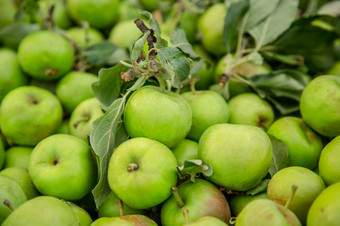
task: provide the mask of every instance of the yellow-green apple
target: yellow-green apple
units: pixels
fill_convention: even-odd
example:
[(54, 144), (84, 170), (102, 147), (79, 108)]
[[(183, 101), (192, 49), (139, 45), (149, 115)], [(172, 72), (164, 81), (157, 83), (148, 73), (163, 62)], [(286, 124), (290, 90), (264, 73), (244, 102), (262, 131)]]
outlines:
[(334, 183), (340, 182), (340, 165), (339, 167), (340, 155), (339, 151), (340, 149), (340, 136), (337, 136), (337, 137), (330, 141), (323, 149), (320, 156), (319, 163), (319, 174), (326, 184), (326, 185), (330, 185)]
[(198, 143), (195, 141), (194, 141), (187, 139), (183, 139), (178, 145), (172, 149), (173, 153), (175, 156), (176, 157), (178, 166), (182, 166), (186, 160), (198, 159)]
[(104, 37), (102, 33), (96, 29), (91, 27), (86, 30), (83, 28), (76, 27), (72, 27), (66, 31), (67, 36), (72, 40), (81, 48), (86, 48), (93, 45), (98, 43), (104, 40)]
[(15, 167), (28, 168), (30, 156), (32, 151), (34, 150), (32, 149), (34, 148), (30, 147), (15, 146), (8, 149), (5, 154), (5, 161), (4, 168)]

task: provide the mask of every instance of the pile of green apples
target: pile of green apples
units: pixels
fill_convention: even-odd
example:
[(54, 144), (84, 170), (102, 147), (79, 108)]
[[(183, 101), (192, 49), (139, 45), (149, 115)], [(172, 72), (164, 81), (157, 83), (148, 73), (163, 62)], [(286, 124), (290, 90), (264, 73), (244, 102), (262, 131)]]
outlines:
[[(210, 5), (202, 12), (182, 12), (175, 25), (183, 29), (194, 50), (204, 60), (201, 69), (193, 75), (192, 82), (179, 90), (166, 90), (151, 82), (136, 90), (128, 97), (123, 114), (124, 131), (129, 137), (115, 148), (107, 164), (107, 179), (111, 192), (98, 207), (91, 192), (98, 182), (100, 171), (99, 161), (89, 141), (94, 122), (102, 117), (109, 108), (97, 98), (92, 87), (100, 79), (97, 75), (100, 68), (113, 65), (91, 65), (84, 60), (83, 52), (90, 47), (104, 41), (112, 42), (129, 53), (131, 46), (143, 33), (135, 26), (134, 19), (139, 17), (138, 9), (151, 11), (165, 32), (162, 37), (170, 42), (170, 36), (174, 29), (171, 23), (162, 23), (162, 12), (174, 4), (174, 0), (145, 0), (135, 1), (103, 0), (84, 0), (24, 1), (0, 0), (0, 31), (14, 23), (21, 10), (38, 5), (33, 16), (24, 13), (21, 23), (39, 23), (42, 28), (25, 35), (19, 42), (0, 42), (0, 224), (4, 226), (77, 225), (85, 226), (124, 225), (162, 225), (166, 226), (195, 225), (215, 226), (230, 225), (242, 226), (255, 225), (340, 225), (340, 76), (339, 63), (335, 64), (327, 74), (315, 76), (303, 90), (299, 104), (299, 113), (280, 115), (272, 105), (243, 83), (233, 81), (229, 83), (230, 98), (226, 98), (212, 88), (219, 85), (221, 75), (229, 68), (228, 60), (231, 56), (226, 54), (223, 38), (224, 19), (228, 9), (224, 3), (218, 1)], [(234, 72), (249, 76), (268, 73), (272, 70), (269, 64), (257, 65), (247, 62), (234, 67)], [(285, 146), (288, 154), (277, 152), (275, 142)], [(287, 164), (280, 167), (280, 156), (287, 159)], [(181, 171), (190, 168), (190, 174), (182, 175)]]

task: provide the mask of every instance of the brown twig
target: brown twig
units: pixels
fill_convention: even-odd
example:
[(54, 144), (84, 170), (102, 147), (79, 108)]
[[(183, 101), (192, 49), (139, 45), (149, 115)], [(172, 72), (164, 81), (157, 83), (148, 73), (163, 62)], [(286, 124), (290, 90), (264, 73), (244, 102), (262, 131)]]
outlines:
[(140, 29), (142, 33), (145, 33), (146, 31), (150, 31), (150, 33), (148, 37), (147, 38), (147, 42), (149, 47), (150, 48), (148, 49), (153, 51), (150, 51), (149, 58), (151, 60), (155, 60), (156, 58), (157, 52), (154, 50), (151, 49), (154, 49), (154, 44), (157, 40), (155, 36), (154, 37), (154, 33), (153, 29), (149, 29), (144, 23), (141, 19), (137, 19), (133, 22), (135, 22), (136, 26)]

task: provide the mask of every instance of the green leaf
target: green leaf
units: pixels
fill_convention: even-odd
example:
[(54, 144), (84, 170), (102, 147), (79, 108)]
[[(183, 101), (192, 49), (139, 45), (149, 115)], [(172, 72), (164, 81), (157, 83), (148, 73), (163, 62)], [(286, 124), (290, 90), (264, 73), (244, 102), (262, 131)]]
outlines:
[(286, 144), (282, 141), (276, 138), (275, 136), (268, 134), (271, 140), (272, 145), (273, 149), (272, 159), (272, 163), (269, 170), (269, 174), (273, 177), (273, 175), (282, 169), (289, 166), (288, 148)]
[(120, 91), (123, 84), (123, 80), (121, 78), (121, 72), (126, 72), (129, 68), (121, 64), (118, 64), (113, 67), (109, 68), (101, 68), (98, 74), (99, 76), (99, 81), (92, 84), (92, 87), (95, 95), (103, 104), (107, 106), (111, 105), (112, 102), (120, 96)]
[(255, 40), (258, 48), (267, 44), (273, 41), (279, 37), (283, 32), (287, 30), (295, 19), (298, 9), (298, 0), (280, 0), (280, 1), (276, 8), (271, 15), (270, 15), (259, 24), (247, 31)]
[(252, 189), (247, 191), (246, 194), (246, 195), (250, 195), (253, 196), (267, 191), (267, 189), (270, 179), (266, 179), (262, 181), (259, 185)]
[(158, 55), (160, 62), (169, 75), (170, 75), (172, 84), (174, 88), (181, 88), (182, 86), (181, 82), (185, 80), (190, 74), (190, 63), (188, 59), (184, 56), (183, 55), (181, 51), (176, 48), (172, 47), (165, 47), (167, 48), (163, 48), (158, 51)]
[(131, 52), (130, 56), (133, 61), (137, 61), (138, 58), (143, 51), (145, 44), (150, 33), (150, 31), (146, 31), (139, 39), (135, 41), (131, 50)]
[(26, 36), (32, 33), (39, 31), (41, 28), (39, 24), (32, 24), (20, 22), (14, 22), (0, 29), (0, 41), (1, 41), (7, 45), (12, 46), (18, 46), (22, 39)]
[(271, 15), (275, 9), (277, 7), (280, 0), (269, 0), (271, 1), (265, 0), (252, 0), (252, 3), (250, 7), (249, 14), (246, 25), (245, 24), (245, 29), (248, 30), (259, 24), (261, 22), (267, 17)]
[(244, 58), (249, 62), (253, 62), (251, 63), (258, 65), (263, 65), (263, 59), (262, 55), (257, 52), (253, 52), (251, 53)]
[(265, 51), (261, 53), (263, 54), (268, 58), (274, 60), (290, 65), (295, 65), (300, 66), (304, 65), (304, 57), (300, 55), (286, 54), (280, 54), (273, 52), (265, 52)]
[(194, 51), (191, 44), (188, 41), (186, 37), (186, 35), (183, 29), (176, 29), (173, 33), (170, 38), (172, 45), (172, 47), (175, 47), (179, 49), (185, 54), (187, 54), (190, 58), (195, 59), (199, 59), (199, 57)]
[(117, 63), (121, 60), (129, 59), (127, 52), (121, 48), (114, 44), (108, 41), (104, 41), (97, 44), (90, 46), (84, 53), (86, 61), (92, 64), (93, 65), (100, 65), (107, 64), (112, 65)]
[(325, 4), (318, 10), (317, 14), (320, 15), (329, 15), (335, 17), (339, 17), (340, 15), (340, 1), (332, 1), (334, 2), (329, 2)]
[(212, 175), (213, 174), (213, 170), (211, 166), (202, 162), (202, 160), (198, 159), (195, 159), (191, 160), (185, 160), (183, 166), (179, 166), (177, 167), (178, 171), (179, 174), (182, 179), (187, 177), (188, 176), (189, 176), (191, 181), (194, 182), (195, 182), (196, 177), (198, 177), (200, 173), (201, 174), (208, 177)]
[(129, 91), (134, 91), (136, 90), (144, 85), (147, 79), (147, 77), (145, 76), (141, 76), (143, 77), (139, 77), (137, 81), (132, 85), (134, 86), (132, 86), (128, 89), (126, 90)]
[(239, 32), (239, 27), (241, 26), (242, 20), (242, 19), (247, 12), (249, 8), (249, 0), (243, 0), (232, 4), (231, 5), (225, 18), (223, 33), (223, 37), (225, 45), (226, 45), (227, 53), (231, 53), (234, 52), (238, 38)]
[(151, 13), (145, 10), (139, 10), (139, 13), (146, 17), (148, 20), (148, 22), (151, 28), (154, 32), (155, 35), (160, 36), (161, 36), (161, 30), (159, 24), (156, 19), (155, 19)]

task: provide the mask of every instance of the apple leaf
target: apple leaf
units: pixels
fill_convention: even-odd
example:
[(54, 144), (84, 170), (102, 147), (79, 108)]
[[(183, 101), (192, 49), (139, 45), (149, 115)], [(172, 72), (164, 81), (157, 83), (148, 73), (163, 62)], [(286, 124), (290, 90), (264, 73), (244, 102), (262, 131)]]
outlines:
[(186, 160), (184, 161), (184, 165), (180, 166), (177, 167), (178, 172), (179, 176), (182, 180), (184, 180), (188, 177), (190, 177), (191, 182), (195, 182), (196, 177), (198, 177), (200, 173), (207, 177), (211, 176), (213, 174), (213, 170), (211, 166), (202, 162), (202, 160), (198, 159), (194, 159), (192, 160)]
[(273, 12), (278, 5), (278, 4), (280, 0), (269, 0), (271, 1), (265, 0), (254, 0), (256, 1), (252, 1), (252, 3), (250, 6), (249, 14), (247, 20), (245, 27), (246, 30), (248, 30), (252, 28), (261, 22)]
[(318, 10), (317, 14), (322, 15), (328, 15), (336, 17), (340, 16), (340, 1), (332, 1), (334, 2), (329, 2), (325, 4)]
[(19, 45), (19, 44), (24, 37), (31, 33), (37, 32), (37, 31), (41, 30), (41, 28), (39, 24), (32, 24), (20, 22), (14, 22), (0, 29), (0, 41), (1, 41), (7, 45), (11, 46), (15, 46)]
[(150, 33), (150, 31), (146, 31), (138, 40), (134, 42), (133, 47), (132, 47), (130, 56), (132, 60), (136, 61), (140, 55), (143, 51), (145, 44)]
[(253, 196), (267, 191), (267, 189), (270, 179), (264, 179), (259, 185), (252, 189), (247, 191), (246, 194), (246, 195), (250, 195)]
[(269, 170), (269, 175), (270, 173), (271, 177), (280, 170), (284, 168), (289, 166), (288, 148), (284, 142), (276, 138), (275, 136), (268, 134), (271, 140), (273, 148), (272, 163)]
[(186, 37), (186, 35), (183, 29), (176, 29), (171, 36), (170, 39), (173, 47), (180, 49), (183, 53), (188, 55), (193, 59), (198, 59), (200, 58), (194, 51), (191, 44), (188, 41)]

